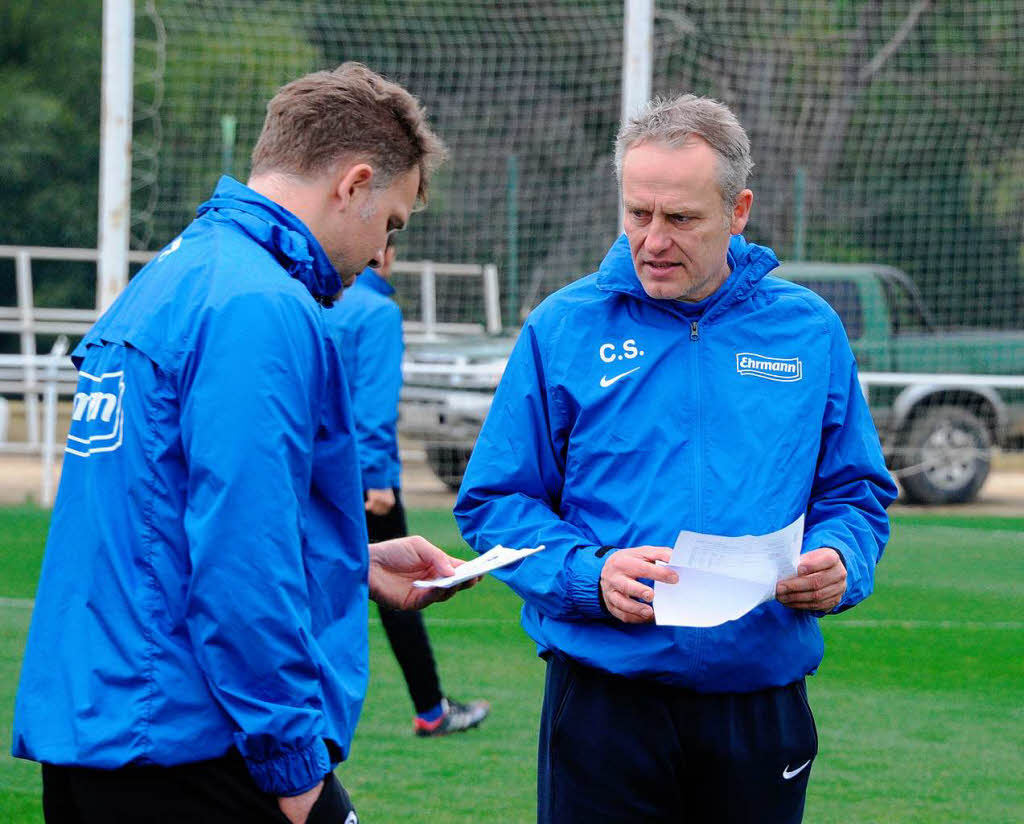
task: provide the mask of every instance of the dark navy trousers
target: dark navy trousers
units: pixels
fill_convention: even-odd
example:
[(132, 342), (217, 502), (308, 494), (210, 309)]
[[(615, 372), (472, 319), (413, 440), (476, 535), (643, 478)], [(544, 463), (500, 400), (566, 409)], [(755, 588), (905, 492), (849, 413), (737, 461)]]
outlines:
[(639, 824), (643, 822), (714, 822), (718, 824), (793, 824), (801, 822), (808, 779), (817, 749), (817, 735), (803, 680), (787, 686), (740, 694), (703, 694), (650, 682), (611, 675), (554, 655), (549, 658), (541, 723), (538, 766), (538, 824)]
[[(166, 767), (154, 766), (131, 766), (108, 770), (43, 764), (43, 810), (46, 824), (243, 824), (289, 824), (287, 817), (280, 811), (276, 797), (262, 792), (253, 781), (243, 760), (235, 749), (221, 758)], [(333, 773), (328, 773), (320, 796), (310, 811), (306, 824), (359, 824), (348, 794)]]

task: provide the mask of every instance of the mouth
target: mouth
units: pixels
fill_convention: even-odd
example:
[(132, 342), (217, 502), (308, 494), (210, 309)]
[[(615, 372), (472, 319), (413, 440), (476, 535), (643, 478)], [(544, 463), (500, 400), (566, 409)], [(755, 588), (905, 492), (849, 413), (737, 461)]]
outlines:
[(679, 262), (673, 261), (658, 261), (646, 260), (641, 263), (642, 268), (648, 273), (656, 277), (675, 273), (683, 265)]

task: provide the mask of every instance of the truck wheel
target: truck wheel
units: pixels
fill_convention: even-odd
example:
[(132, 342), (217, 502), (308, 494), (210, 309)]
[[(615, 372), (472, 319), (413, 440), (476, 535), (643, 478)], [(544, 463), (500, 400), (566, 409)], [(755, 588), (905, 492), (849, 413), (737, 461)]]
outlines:
[(912, 503), (933, 504), (961, 503), (973, 500), (989, 474), (991, 461), (991, 439), (987, 428), (980, 418), (968, 410), (954, 406), (939, 406), (924, 413), (913, 422), (904, 443), (904, 450), (900, 462), (900, 478), (907, 500)]
[(439, 479), (452, 491), (458, 491), (470, 456), (470, 450), (458, 447), (435, 445), (426, 445), (425, 449), (427, 462)]

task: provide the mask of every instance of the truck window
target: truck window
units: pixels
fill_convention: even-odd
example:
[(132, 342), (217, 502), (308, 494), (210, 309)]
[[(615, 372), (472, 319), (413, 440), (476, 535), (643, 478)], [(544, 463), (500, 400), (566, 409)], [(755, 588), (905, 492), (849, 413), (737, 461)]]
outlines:
[(848, 280), (832, 279), (798, 281), (803, 285), (815, 292), (827, 301), (839, 316), (844, 326), (847, 336), (851, 340), (859, 340), (863, 334), (863, 317), (860, 296), (856, 283)]
[(917, 300), (904, 284), (895, 278), (883, 277), (881, 281), (885, 292), (889, 310), (893, 335), (921, 333), (929, 331), (929, 325)]

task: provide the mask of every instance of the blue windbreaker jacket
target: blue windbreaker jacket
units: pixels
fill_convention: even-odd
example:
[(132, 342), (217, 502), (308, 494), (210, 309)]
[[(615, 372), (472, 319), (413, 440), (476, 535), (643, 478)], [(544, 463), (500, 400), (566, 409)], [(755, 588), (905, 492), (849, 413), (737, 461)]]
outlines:
[(890, 532), (885, 509), (896, 493), (857, 379), (854, 359), (838, 316), (814, 292), (767, 274), (778, 264), (774, 253), (736, 236), (729, 247), (730, 278), (704, 305), (700, 317), (688, 318), (685, 302), (649, 299), (636, 275), (625, 236), (612, 247), (598, 271), (549, 296), (528, 318), (515, 346), (465, 474), (455, 511), (465, 539), (479, 552), (498, 544), (523, 547), (545, 544), (547, 549), (496, 573), (524, 598), (522, 623), (541, 651), (553, 651), (602, 670), (708, 692), (742, 692), (791, 683), (818, 668), (824, 644), (816, 616), (769, 601), (738, 620), (711, 629), (622, 624), (602, 610), (597, 586), (607, 547), (672, 546), (680, 529), (727, 535), (762, 534), (781, 529), (806, 512), (804, 551), (828, 545), (843, 554), (849, 586), (837, 611), (851, 607), (872, 592), (874, 570)]
[(81, 374), (16, 703), (13, 755), (57, 764), (109, 768), (132, 764), (170, 765), (218, 757), (237, 745), (258, 785), (269, 794), (295, 794), (314, 785), (347, 754), (367, 681), (367, 543), (352, 423), (341, 363), (314, 297), (337, 294), (342, 282), (317, 241), (297, 217), (230, 178), (224, 178), (191, 225), (133, 279), (72, 355)]
[(392, 298), (395, 289), (373, 269), (367, 268), (362, 272), (336, 305), (325, 314), (325, 319), (341, 353), (355, 421), (363, 490), (396, 488), (400, 486), (401, 465), (399, 457), (397, 435), (398, 405), (402, 382), (403, 335), (401, 310)]

